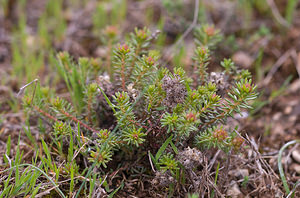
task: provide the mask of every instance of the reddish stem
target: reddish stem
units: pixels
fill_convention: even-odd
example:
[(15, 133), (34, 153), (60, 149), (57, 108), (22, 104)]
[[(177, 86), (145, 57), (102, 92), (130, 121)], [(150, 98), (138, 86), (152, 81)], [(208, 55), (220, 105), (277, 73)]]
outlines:
[(75, 117), (69, 114), (69, 113), (62, 110), (59, 110), (60, 112), (69, 118), (83, 127), (93, 132), (97, 133), (99, 132), (95, 129), (82, 122), (83, 121), (79, 120)]
[(34, 109), (45, 116), (46, 117), (52, 120), (57, 121), (58, 121), (58, 119), (46, 112), (39, 108), (40, 107), (34, 106)]

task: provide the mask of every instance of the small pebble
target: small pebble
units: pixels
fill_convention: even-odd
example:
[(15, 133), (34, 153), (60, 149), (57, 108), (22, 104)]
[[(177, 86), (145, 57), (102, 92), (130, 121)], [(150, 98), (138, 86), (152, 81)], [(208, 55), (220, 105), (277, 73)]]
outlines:
[(243, 178), (247, 176), (249, 176), (249, 172), (248, 169), (236, 169), (238, 170), (233, 170), (229, 171), (229, 173), (227, 174), (232, 175), (239, 178)]
[(250, 68), (253, 62), (254, 61), (252, 57), (246, 53), (241, 51), (239, 51), (235, 53), (232, 58), (234, 62), (238, 65), (242, 66), (242, 67), (247, 69)]
[(299, 174), (300, 174), (300, 164), (293, 163), (290, 167), (291, 169), (292, 170)]
[(231, 181), (232, 186), (230, 187), (229, 188), (227, 191), (226, 195), (230, 197), (235, 198), (243, 197), (242, 194), (242, 192), (241, 192), (237, 183), (233, 181), (232, 183)]
[(300, 164), (300, 151), (299, 150), (295, 150), (292, 152), (292, 156), (295, 161)]
[(276, 112), (278, 113), (274, 114), (273, 119), (275, 121), (277, 121), (281, 118), (282, 114), (281, 112)]
[(290, 115), (288, 120), (292, 123), (293, 123), (297, 120), (297, 116), (295, 115), (291, 116)]
[(291, 106), (287, 106), (284, 110), (285, 115), (286, 114), (290, 114), (292, 111), (292, 107)]

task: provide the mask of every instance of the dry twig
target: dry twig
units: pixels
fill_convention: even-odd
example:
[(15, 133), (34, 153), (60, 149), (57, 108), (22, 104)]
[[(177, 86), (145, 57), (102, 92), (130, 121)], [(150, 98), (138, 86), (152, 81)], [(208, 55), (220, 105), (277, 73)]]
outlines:
[(260, 83), (259, 82), (259, 87), (265, 86), (269, 84), (269, 83), (273, 77), (274, 75), (282, 65), (291, 55), (293, 49), (290, 49), (286, 51), (276, 62), (268, 73), (265, 79)]
[(281, 16), (279, 11), (274, 1), (275, 0), (268, 0), (265, 2), (267, 2), (271, 10), (273, 15), (279, 24), (285, 27), (289, 27), (290, 26), (288, 22)]

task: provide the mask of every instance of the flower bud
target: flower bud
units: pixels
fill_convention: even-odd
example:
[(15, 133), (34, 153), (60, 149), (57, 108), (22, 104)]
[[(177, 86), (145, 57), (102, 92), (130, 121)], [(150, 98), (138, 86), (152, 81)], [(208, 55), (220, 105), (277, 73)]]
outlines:
[(196, 119), (196, 114), (192, 112), (190, 112), (186, 114), (186, 119), (191, 122), (195, 121)]
[(248, 93), (252, 91), (252, 85), (250, 83), (246, 83), (243, 87), (243, 90)]
[(146, 59), (146, 63), (150, 66), (154, 65), (154, 59), (150, 56), (149, 55)]
[(205, 56), (208, 52), (208, 48), (203, 46), (202, 47), (198, 47), (197, 50), (198, 55), (201, 56)]
[(126, 54), (130, 52), (130, 50), (127, 44), (122, 44), (124, 45), (120, 45), (118, 48), (120, 52)]
[(138, 30), (137, 29), (136, 34), (137, 38), (141, 40), (145, 40), (147, 36), (147, 32), (146, 34), (145, 30), (140, 30), (142, 29)]
[(218, 129), (213, 132), (213, 137), (219, 141), (220, 142), (225, 140), (228, 136), (228, 133), (224, 130), (222, 129)]
[(118, 32), (118, 30), (116, 26), (107, 26), (104, 31), (105, 34), (111, 39), (115, 38)]
[(205, 27), (204, 31), (207, 35), (208, 36), (214, 36), (215, 34), (215, 28), (212, 26), (207, 26), (209, 27)]
[(231, 142), (233, 147), (234, 147), (235, 150), (238, 150), (240, 148), (244, 141), (244, 139), (240, 137), (236, 137), (231, 141), (233, 142)]

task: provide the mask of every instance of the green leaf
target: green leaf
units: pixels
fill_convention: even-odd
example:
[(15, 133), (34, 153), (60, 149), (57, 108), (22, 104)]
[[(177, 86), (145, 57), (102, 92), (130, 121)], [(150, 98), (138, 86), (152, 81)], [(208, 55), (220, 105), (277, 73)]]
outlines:
[(177, 148), (171, 140), (170, 144), (172, 148), (176, 155), (177, 154), (179, 153)]
[(42, 184), (41, 182), (34, 190), (32, 193), (31, 197), (35, 197), (35, 196), (38, 192)]
[(6, 156), (7, 155), (8, 157), (10, 155), (11, 145), (11, 136), (9, 135), (7, 140), (6, 147), (6, 154), (5, 152), (6, 155), (4, 155), (4, 160), (6, 164), (7, 162), (8, 164), (9, 160)]
[(160, 166), (158, 164), (158, 162), (155, 158), (151, 153), (149, 150), (148, 153), (155, 167), (156, 167)]
[(158, 161), (158, 160), (162, 155), (164, 151), (165, 151), (167, 147), (170, 143), (172, 141), (173, 135), (171, 135), (163, 144), (158, 151), (155, 156), (156, 161)]
[(113, 198), (114, 194), (118, 192), (120, 188), (123, 188), (124, 186), (124, 181), (122, 181), (120, 186), (116, 189), (110, 194), (109, 193), (109, 198)]
[(51, 157), (50, 152), (47, 145), (43, 139), (41, 139), (42, 141), (42, 145), (45, 153), (47, 157), (47, 158), (46, 162), (48, 166), (51, 170), (55, 170), (53, 168)]
[(115, 114), (116, 112), (115, 107), (114, 103), (113, 105), (112, 103), (107, 96), (100, 86), (98, 86), (98, 87), (105, 98), (105, 99), (108, 104), (112, 109)]

